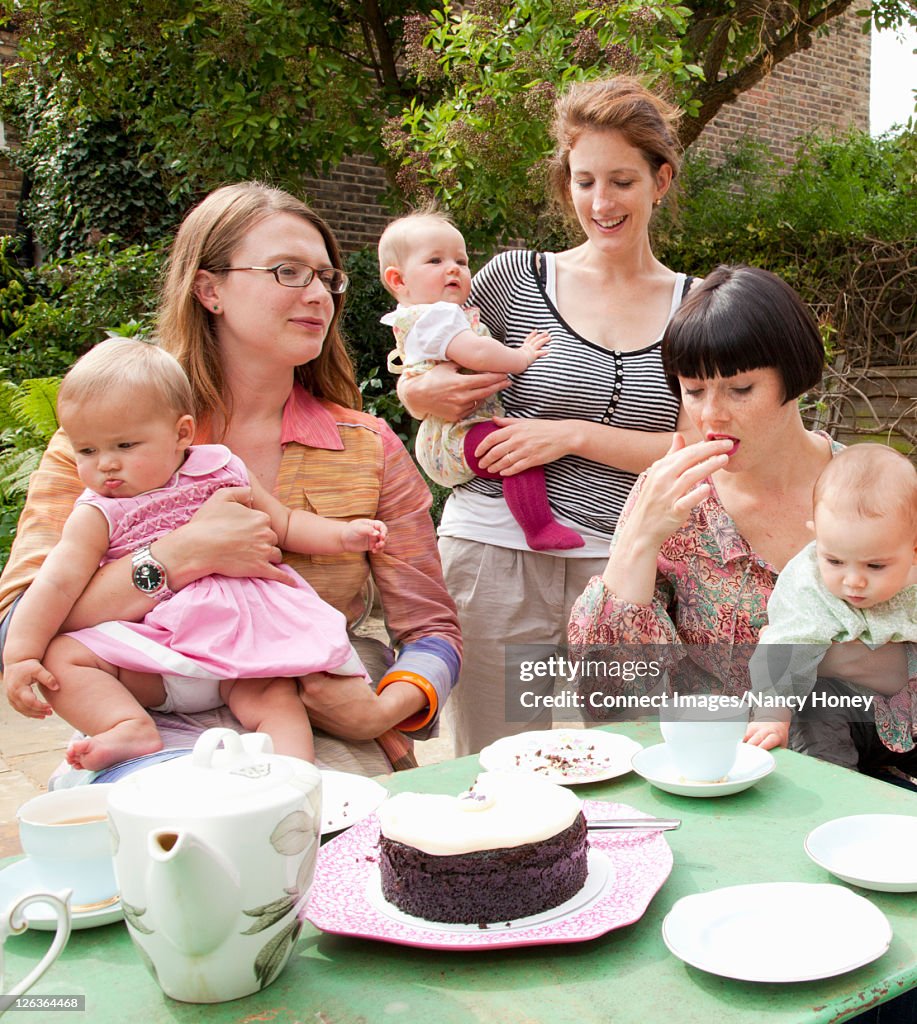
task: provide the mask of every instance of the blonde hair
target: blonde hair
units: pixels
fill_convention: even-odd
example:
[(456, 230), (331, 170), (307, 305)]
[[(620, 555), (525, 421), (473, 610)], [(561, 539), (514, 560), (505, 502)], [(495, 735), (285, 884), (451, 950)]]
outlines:
[(390, 294), (394, 294), (384, 280), (384, 272), (387, 267), (392, 266), (402, 268), (409, 254), (413, 236), (418, 228), (423, 226), (424, 222), (445, 226), (458, 230), (450, 217), (443, 213), (432, 204), (417, 209), (389, 223), (380, 237), (378, 247), (379, 273), (383, 285)]
[(636, 78), (629, 76), (618, 76), (614, 78), (573, 83), (557, 100), (552, 128), (555, 150), (550, 166), (549, 181), (557, 203), (565, 213), (572, 216), (573, 210), (570, 194), (570, 151), (584, 132), (598, 130), (615, 130), (620, 132), (629, 144), (641, 152), (655, 173), (666, 163), (671, 167), (673, 180), (677, 177), (681, 164), (681, 148), (676, 132), (681, 113), (678, 109), (650, 91)]
[[(211, 193), (186, 216), (178, 230), (170, 252), (159, 305), (158, 334), (164, 348), (175, 355), (188, 374), (194, 398), (196, 416), (206, 419), (217, 413), (227, 426), (231, 418), (231, 396), (226, 393), (214, 318), (195, 297), (195, 278), (202, 268), (218, 276), (231, 266), (233, 254), (250, 230), (267, 217), (279, 213), (294, 214), (316, 229), (323, 239), (332, 266), (343, 270), (341, 253), (329, 225), (305, 203), (287, 192), (256, 182), (247, 182), (224, 186)], [(353, 367), (338, 325), (345, 295), (334, 294), (334, 314), (320, 353), (315, 359), (296, 368), (295, 377), (313, 395), (356, 410), (362, 405)]]
[(178, 416), (193, 414), (194, 405), (190, 383), (179, 362), (171, 355), (155, 344), (132, 338), (113, 337), (96, 345), (72, 366), (62, 381), (57, 398), (58, 412), (67, 403), (108, 402), (136, 392), (156, 399), (158, 405)]
[(867, 518), (896, 517), (908, 522), (917, 537), (917, 469), (904, 455), (887, 446), (874, 443), (863, 443), (854, 445), (837, 454), (823, 471), (816, 482), (813, 497), (815, 510), (823, 501), (833, 509), (844, 508), (858, 517)]

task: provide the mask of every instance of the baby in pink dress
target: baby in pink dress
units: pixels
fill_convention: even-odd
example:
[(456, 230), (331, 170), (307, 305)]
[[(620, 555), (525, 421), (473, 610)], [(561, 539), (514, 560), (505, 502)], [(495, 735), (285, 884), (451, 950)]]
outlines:
[[(284, 507), (247, 473), (244, 464), (222, 445), (192, 446), (194, 431), (190, 385), (178, 361), (157, 347), (130, 339), (109, 339), (80, 359), (66, 376), (58, 396), (58, 417), (73, 447), (79, 475), (88, 488), (78, 500), (61, 537), (17, 607), (4, 652), (4, 679), (11, 705), (29, 717), (43, 718), (53, 710), (86, 736), (73, 742), (66, 757), (73, 766), (95, 770), (161, 749), (159, 732), (145, 709), (194, 713), (227, 704), (245, 728), (270, 734), (277, 752), (314, 760), (311, 728), (295, 677), (321, 671), (350, 676), (366, 674), (347, 637), (345, 619), (288, 566), (278, 566), (288, 581), (209, 575), (171, 593), (164, 569), (150, 548), (158, 538), (184, 524), (216, 491), (231, 487), (251, 489), (251, 506), (266, 513), (283, 549), (307, 554), (382, 550), (388, 530), (382, 522), (366, 519), (340, 522)], [(157, 602), (141, 622), (113, 621), (62, 635), (56, 635), (97, 567), (132, 552), (134, 585)], [(38, 684), (48, 703), (37, 698), (32, 685)]]

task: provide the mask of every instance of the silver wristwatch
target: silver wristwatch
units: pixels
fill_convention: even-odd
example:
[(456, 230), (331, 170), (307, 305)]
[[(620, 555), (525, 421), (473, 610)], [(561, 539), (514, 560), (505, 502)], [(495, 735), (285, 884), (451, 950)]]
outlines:
[(165, 567), (151, 554), (149, 544), (134, 552), (132, 556), (132, 584), (146, 596), (160, 599), (171, 596)]

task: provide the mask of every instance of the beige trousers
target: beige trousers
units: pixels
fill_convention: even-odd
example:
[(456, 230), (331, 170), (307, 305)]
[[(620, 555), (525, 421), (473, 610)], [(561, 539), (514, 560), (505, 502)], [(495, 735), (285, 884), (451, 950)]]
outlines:
[(463, 663), (460, 679), (444, 709), (445, 719), (453, 733), (455, 756), (474, 753), (500, 737), (552, 726), (551, 712), (532, 709), (526, 721), (506, 721), (505, 675), (518, 670), (513, 655), (507, 660), (506, 645), (565, 645), (570, 609), (590, 578), (604, 571), (607, 558), (564, 558), (533, 551), (521, 551), (446, 537), (438, 541), (447, 587), (457, 606), (463, 638)]

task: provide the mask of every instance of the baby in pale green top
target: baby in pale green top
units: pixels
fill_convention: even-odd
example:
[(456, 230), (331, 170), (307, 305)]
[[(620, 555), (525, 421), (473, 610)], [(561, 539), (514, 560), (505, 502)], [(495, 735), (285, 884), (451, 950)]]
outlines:
[[(768, 624), (758, 639), (761, 645), (787, 645), (780, 659), (782, 681), (814, 682), (821, 659), (831, 643), (858, 640), (872, 648), (891, 642), (917, 642), (917, 468), (896, 450), (877, 444), (857, 444), (837, 454), (817, 479), (813, 498), (814, 520), (808, 524), (816, 539), (791, 560), (781, 572), (767, 606)], [(767, 652), (759, 649), (750, 661), (754, 688), (767, 691), (776, 681), (767, 677)], [(889, 699), (903, 689), (900, 685), (874, 691)], [(911, 731), (917, 719), (917, 692), (911, 702)]]
[(858, 444), (838, 454), (820, 475), (814, 491), (814, 542), (790, 561), (781, 573), (768, 604), (768, 625), (761, 638), (766, 643), (823, 644), (859, 640), (873, 648), (888, 642), (917, 642), (917, 470), (910, 461), (893, 449), (877, 444)]

